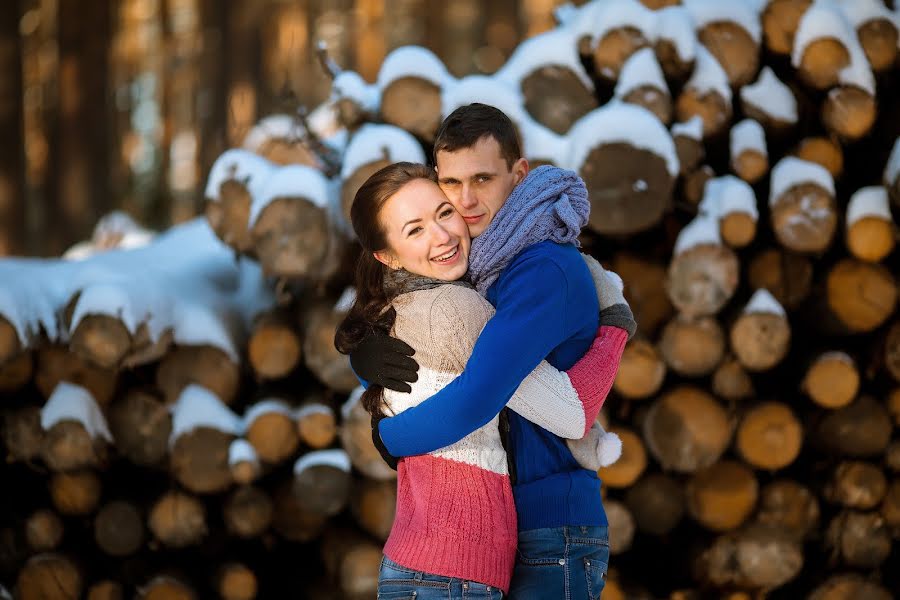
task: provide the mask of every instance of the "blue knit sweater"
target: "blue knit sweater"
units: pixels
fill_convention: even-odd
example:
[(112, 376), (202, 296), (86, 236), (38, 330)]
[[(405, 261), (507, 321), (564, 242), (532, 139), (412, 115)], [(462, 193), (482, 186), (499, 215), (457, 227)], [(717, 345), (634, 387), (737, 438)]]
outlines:
[[(428, 453), (453, 443), (485, 425), (501, 411), (525, 377), (544, 359), (560, 370), (568, 369), (587, 352), (599, 326), (599, 306), (592, 277), (575, 246), (541, 242), (527, 248), (516, 256), (488, 291), (487, 298), (497, 311), (482, 331), (463, 374), (426, 401), (380, 423), (379, 432), (389, 452), (398, 457)], [(579, 467), (563, 440), (510, 411), (510, 453), (514, 459), (516, 479), (513, 489), (520, 530), (552, 527), (607, 524), (600, 496), (600, 481), (595, 473)]]

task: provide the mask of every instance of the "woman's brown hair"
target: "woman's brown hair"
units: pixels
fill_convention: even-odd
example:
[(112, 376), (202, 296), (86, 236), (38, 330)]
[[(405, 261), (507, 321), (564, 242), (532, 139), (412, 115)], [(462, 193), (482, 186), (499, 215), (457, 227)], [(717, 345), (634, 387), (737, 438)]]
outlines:
[[(425, 165), (407, 162), (399, 162), (384, 167), (367, 179), (357, 192), (350, 210), (351, 223), (363, 250), (358, 263), (355, 276), (356, 298), (347, 315), (336, 331), (335, 348), (343, 354), (351, 354), (368, 334), (377, 331), (390, 334), (396, 314), (384, 289), (384, 280), (387, 267), (376, 259), (372, 253), (385, 250), (388, 246), (386, 234), (379, 219), (380, 212), (386, 201), (407, 184), (418, 179), (426, 179), (437, 182), (437, 176), (433, 169)], [(363, 407), (371, 414), (379, 414), (383, 403), (383, 388), (371, 384), (362, 398)]]

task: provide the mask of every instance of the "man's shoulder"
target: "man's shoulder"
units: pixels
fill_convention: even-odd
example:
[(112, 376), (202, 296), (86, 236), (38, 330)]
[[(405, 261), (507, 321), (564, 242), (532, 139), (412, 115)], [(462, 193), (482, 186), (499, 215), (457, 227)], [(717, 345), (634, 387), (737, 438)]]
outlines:
[(577, 274), (583, 270), (589, 277), (589, 273), (578, 249), (573, 244), (560, 244), (550, 241), (545, 241), (530, 245), (515, 256), (503, 272), (512, 274), (534, 270), (540, 270), (542, 275), (549, 276), (558, 270), (547, 267), (558, 267), (559, 275), (564, 277), (568, 274)]

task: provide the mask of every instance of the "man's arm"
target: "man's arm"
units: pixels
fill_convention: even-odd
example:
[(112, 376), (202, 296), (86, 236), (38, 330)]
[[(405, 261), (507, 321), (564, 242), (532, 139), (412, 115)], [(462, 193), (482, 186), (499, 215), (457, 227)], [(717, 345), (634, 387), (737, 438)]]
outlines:
[(484, 327), (463, 373), (436, 395), (396, 416), (382, 420), (379, 427), (380, 437), (393, 456), (407, 456), (427, 453), (454, 443), (487, 423), (498, 414), (527, 375), (557, 346), (566, 338), (567, 276), (553, 260), (538, 256), (532, 256), (512, 262), (498, 289), (496, 314)]

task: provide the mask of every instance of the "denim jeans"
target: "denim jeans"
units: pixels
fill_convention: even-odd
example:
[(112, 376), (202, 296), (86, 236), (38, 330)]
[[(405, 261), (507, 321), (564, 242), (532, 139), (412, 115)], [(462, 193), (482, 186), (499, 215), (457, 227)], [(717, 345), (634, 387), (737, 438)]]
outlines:
[(509, 595), (512, 600), (596, 600), (600, 598), (605, 584), (609, 558), (608, 526), (569, 526), (565, 527), (518, 531), (518, 552)]
[(471, 581), (431, 574), (406, 568), (384, 557), (382, 561), (379, 577), (377, 599), (382, 600), (502, 600), (504, 594), (498, 588)]

